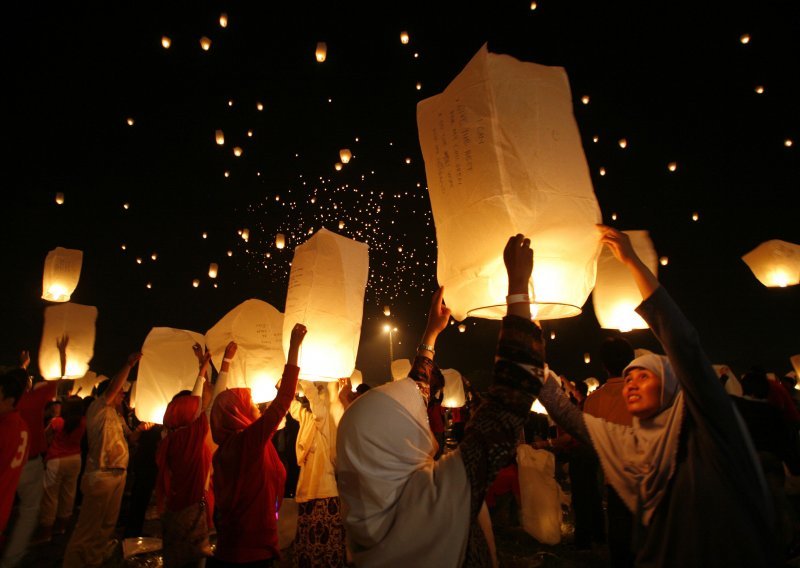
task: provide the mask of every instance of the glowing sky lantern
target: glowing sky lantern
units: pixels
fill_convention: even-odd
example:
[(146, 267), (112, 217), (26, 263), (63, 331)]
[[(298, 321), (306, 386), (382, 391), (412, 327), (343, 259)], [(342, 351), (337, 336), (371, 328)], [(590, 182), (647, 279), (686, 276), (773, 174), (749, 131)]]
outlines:
[(591, 358), (590, 353), (586, 352), (585, 354), (584, 352), (584, 358), (583, 356), (584, 362), (585, 364), (589, 364), (591, 362)]
[(409, 43), (409, 35), (407, 31), (401, 31), (400, 34), (400, 39), (401, 43), (405, 45)]
[(422, 86), (421, 82), (417, 82), (415, 87), (417, 91), (421, 90)]
[(321, 63), (325, 61), (327, 57), (327, 46), (325, 42), (318, 42), (315, 51), (315, 55), (317, 62)]
[(764, 87), (760, 85), (759, 85), (757, 86), (756, 86), (754, 90), (755, 90), (756, 94), (763, 94), (765, 91)]
[(784, 140), (784, 146), (788, 148), (793, 146), (793, 142), (792, 140), (787, 138), (787, 139)]
[(590, 101), (590, 97), (587, 95), (583, 95), (581, 98), (581, 100), (582, 104), (587, 105), (588, 105)]
[(761, 283), (768, 287), (785, 287), (800, 284), (800, 245), (776, 239), (764, 242), (742, 257), (742, 259)]
[(291, 330), (297, 322), (307, 326), (308, 332), (301, 349), (299, 364), (301, 377), (311, 380), (333, 381), (352, 375), (360, 338), (364, 299), (368, 272), (368, 246), (322, 228), (303, 244), (295, 248), (287, 293), (283, 335), (284, 351), (288, 352)]
[(141, 350), (143, 355), (138, 365), (138, 379), (136, 416), (142, 421), (161, 424), (166, 407), (175, 394), (183, 390), (192, 390), (198, 374), (198, 362), (192, 348), (196, 342), (202, 346), (206, 343), (203, 335), (192, 331), (163, 327), (155, 327), (148, 333)]
[(458, 329), (458, 330), (460, 333), (464, 333), (466, 330), (466, 325), (462, 323), (463, 324), (459, 324)]
[(264, 106), (263, 103), (259, 102), (257, 102), (256, 107), (259, 112), (263, 111), (264, 110)]
[(677, 169), (677, 163), (675, 162), (670, 162), (667, 167), (670, 172), (675, 172)]
[(745, 33), (746, 34), (741, 35), (739, 39), (742, 44), (747, 44), (750, 42), (751, 38), (749, 34)]
[(161, 40), (161, 44), (164, 49), (169, 49), (171, 45), (171, 39), (167, 36), (162, 36)]
[(340, 230), (344, 229), (345, 225), (344, 221), (340, 220), (338, 223), (338, 227)]
[(662, 266), (667, 266), (669, 262), (669, 258), (666, 256), (661, 256), (659, 260), (659, 264)]
[[(604, 247), (599, 256), (597, 266), (597, 278), (592, 296), (595, 314), (602, 329), (616, 329), (625, 332), (635, 329), (647, 329), (648, 325), (634, 310), (642, 301), (641, 294), (627, 267), (617, 260), (608, 248)], [(653, 273), (657, 275), (658, 258), (652, 242), (647, 231), (624, 231), (629, 237), (634, 250), (642, 261)]]
[[(531, 238), (536, 255), (533, 272), (533, 311), (540, 320), (578, 315), (594, 284), (596, 259), (599, 249), (596, 225), (601, 218), (572, 109), (572, 98), (564, 69), (521, 62), (509, 56), (490, 54), (484, 46), (442, 94), (419, 102), (417, 112), (418, 130), (425, 163), (438, 246), (437, 279), (445, 288), (445, 300), (459, 322), (469, 315), (499, 320), (506, 312), (507, 276), (501, 255), (509, 234), (522, 233)], [(440, 117), (453, 117), (451, 122)]]
[(695, 222), (699, 220), (699, 213), (695, 212), (692, 215), (692, 221), (696, 221)]
[(64, 193), (60, 192), (57, 192), (55, 198), (55, 202), (59, 205), (65, 204), (64, 203), (65, 199), (64, 197)]
[(337, 171), (341, 171), (343, 167), (343, 164), (340, 162), (336, 162), (334, 166), (335, 170)]
[(628, 143), (626, 139), (624, 138), (623, 138), (618, 141), (619, 148), (625, 149), (627, 147)]
[(241, 147), (237, 146), (233, 148), (233, 152), (234, 156), (239, 157), (243, 154), (243, 151)]
[(200, 280), (196, 278), (192, 280), (192, 285), (194, 288), (198, 288), (200, 284)]
[(394, 381), (401, 380), (407, 377), (410, 372), (412, 367), (411, 363), (409, 359), (397, 359), (392, 361), (390, 369), (393, 382)]
[(276, 248), (281, 249), (285, 248), (286, 240), (285, 235), (282, 233), (277, 233), (275, 242)]
[(203, 36), (200, 40), (200, 45), (202, 50), (205, 51), (209, 51), (211, 46), (211, 41), (209, 37)]
[(82, 264), (83, 253), (79, 250), (58, 247), (48, 253), (45, 259), (43, 274), (43, 287), (42, 298), (52, 302), (68, 302), (78, 283)]
[(594, 377), (590, 377), (586, 379), (585, 378), (584, 383), (588, 386), (587, 394), (594, 392), (601, 385), (598, 379)]
[(237, 306), (229, 312), (206, 333), (206, 343), (212, 355), (212, 359), (217, 367), (221, 365), (225, 349), (230, 341), (235, 341), (238, 347), (236, 356), (230, 364), (229, 387), (250, 387), (253, 400), (258, 403), (272, 401), (277, 394), (276, 383), (281, 377), (285, 362), (283, 347), (283, 314), (266, 302), (256, 299), (249, 299)]
[(70, 390), (70, 396), (77, 396), (83, 399), (91, 395), (93, 388), (109, 378), (91, 371), (87, 371), (85, 375), (82, 377), (74, 379), (73, 385)]
[(249, 229), (245, 228), (246, 229), (242, 229), (241, 236), (244, 241), (249, 241), (250, 234)]
[(126, 121), (129, 126), (133, 126), (135, 122), (133, 118), (129, 117)]
[(39, 372), (47, 380), (59, 379), (61, 375), (60, 355), (56, 343), (66, 334), (69, 338), (66, 353), (66, 365), (65, 378), (76, 378), (83, 377), (89, 369), (89, 363), (94, 355), (95, 327), (98, 311), (96, 307), (70, 303), (65, 303), (58, 305), (50, 306), (45, 309), (42, 337), (39, 353)]
[(383, 311), (384, 316), (388, 316), (387, 317), (391, 315), (391, 309), (389, 305), (384, 305), (383, 310)]
[(348, 149), (341, 149), (339, 152), (340, 161), (344, 164), (348, 164), (352, 157), (352, 152)]
[(211, 262), (209, 266), (208, 273), (209, 278), (216, 278), (218, 274), (218, 265), (219, 264)]
[(224, 145), (225, 141), (224, 133), (223, 130), (219, 129), (215, 131), (215, 140), (217, 145)]
[(356, 392), (358, 386), (363, 385), (363, 376), (361, 370), (355, 369), (350, 377), (351, 387), (353, 392)]
[(443, 369), (442, 373), (444, 380), (443, 393), (441, 406), (445, 408), (459, 408), (465, 406), (466, 400), (462, 377), (461, 373), (454, 369)]
[(228, 17), (226, 13), (221, 13), (219, 19), (219, 23), (220, 27), (225, 28), (227, 28), (228, 24)]

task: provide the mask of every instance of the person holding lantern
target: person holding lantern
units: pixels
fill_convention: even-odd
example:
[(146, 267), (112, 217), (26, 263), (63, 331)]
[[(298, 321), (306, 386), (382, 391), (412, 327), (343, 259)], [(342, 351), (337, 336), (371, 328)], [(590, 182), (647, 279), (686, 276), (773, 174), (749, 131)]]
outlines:
[[(274, 447), (270, 442), (280, 423), (286, 414), (295, 392), (299, 371), (297, 364), (300, 346), (306, 333), (305, 325), (298, 324), (292, 329), (287, 359), (277, 396), (261, 416), (252, 400), (249, 388), (236, 388), (225, 390), (216, 396), (211, 411), (211, 431), (214, 440), (219, 446), (213, 458), (213, 481), (216, 511), (217, 547), (212, 566), (273, 566), (279, 557), (277, 527), (277, 513), (284, 490), (285, 470)], [(221, 371), (226, 372), (236, 348), (223, 359)]]
[(514, 459), (517, 439), (542, 384), (544, 362), (541, 330), (531, 319), (528, 288), (533, 266), (533, 255), (529, 239), (519, 234), (510, 238), (503, 253), (509, 280), (508, 315), (504, 318), (495, 361), (494, 380), (483, 403), (476, 409), (466, 426), (464, 437), (457, 449), (434, 461), (437, 445), (428, 424), (427, 409), (431, 393), (443, 387), (443, 377), (433, 361), (437, 336), (448, 326), (451, 311), (443, 304), (443, 287), (434, 294), (426, 329), (409, 377), (371, 390), (353, 403), (341, 419), (337, 443), (337, 475), (348, 542), (356, 566), (432, 566), (447, 567), (491, 565), (491, 555), (484, 531), (479, 526), (479, 515), (487, 489), (499, 470)]
[(616, 424), (581, 412), (562, 396), (555, 380), (548, 378), (538, 396), (553, 420), (577, 438), (596, 449), (607, 480), (634, 516), (633, 544), (636, 566), (737, 566), (748, 567), (777, 565), (774, 515), (765, 480), (744, 424), (717, 378), (694, 329), (649, 269), (640, 261), (624, 232), (600, 225), (601, 240), (630, 271), (644, 300), (636, 310), (648, 323), (668, 355), (647, 354), (634, 359), (624, 368), (622, 396), (633, 419), (632, 427)]

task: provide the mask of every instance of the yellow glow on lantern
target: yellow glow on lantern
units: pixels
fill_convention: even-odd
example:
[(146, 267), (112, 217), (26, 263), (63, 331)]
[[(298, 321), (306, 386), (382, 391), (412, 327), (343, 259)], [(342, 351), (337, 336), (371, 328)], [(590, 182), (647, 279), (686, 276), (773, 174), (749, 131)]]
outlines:
[(613, 212), (615, 213), (612, 213), (611, 218), (613, 221), (616, 221), (618, 216), (617, 217), (617, 213)]
[(227, 256), (230, 257), (234, 256), (233, 255), (233, 251), (232, 250), (228, 250), (227, 252)]
[(148, 282), (146, 285), (147, 290), (148, 289), (152, 289), (152, 284)]
[(587, 394), (591, 394), (593, 392), (598, 388), (599, 388), (600, 384), (598, 378), (590, 377), (583, 381), (585, 382), (588, 388)]
[(142, 259), (139, 257), (136, 258), (136, 263), (141, 265), (142, 263)]
[(228, 103), (227, 103), (229, 107), (232, 107), (234, 105), (234, 101), (232, 100), (228, 100)]
[(126, 121), (129, 126), (133, 126), (134, 124), (134, 119), (130, 117), (126, 119)]
[(200, 45), (202, 50), (205, 51), (209, 51), (212, 42), (211, 41), (208, 37), (204, 36), (200, 39)]
[(409, 35), (407, 31), (401, 31), (400, 35), (400, 39), (401, 43), (405, 45), (409, 43)]
[(227, 28), (228, 22), (228, 17), (226, 13), (221, 13), (219, 19), (219, 23), (220, 27), (225, 28)]
[(591, 361), (590, 353), (586, 352), (588, 353), (584, 353), (584, 362), (585, 364), (589, 364)]
[(151, 254), (151, 259), (154, 261), (156, 261), (158, 257), (157, 252), (156, 254), (155, 252)]
[(223, 175), (224, 175), (225, 178), (229, 178), (230, 177), (230, 173), (229, 171), (225, 171)]
[(599, 137), (597, 136), (593, 136), (593, 140), (592, 138), (593, 143), (598, 143), (599, 141)]
[(590, 101), (590, 97), (588, 95), (584, 95), (581, 97), (581, 101), (584, 105), (588, 105)]
[(699, 219), (699, 214), (696, 212), (695, 211), (692, 215), (692, 221), (698, 221)]
[(55, 197), (55, 201), (58, 205), (62, 205), (64, 202), (64, 195), (62, 192), (58, 192)]
[(218, 273), (218, 264), (216, 263), (210, 263), (208, 271), (208, 276), (213, 279), (217, 277)]
[(755, 92), (758, 94), (763, 94), (765, 91), (764, 87), (760, 85), (755, 87)]
[(66, 287), (61, 284), (55, 283), (48, 286), (47, 290), (43, 297), (48, 298), (54, 298), (50, 301), (68, 301), (70, 297), (70, 294)]
[(285, 236), (283, 233), (279, 233), (276, 235), (276, 239), (275, 244), (277, 249), (284, 249), (286, 241)]
[(666, 256), (661, 256), (659, 260), (660, 265), (663, 266), (667, 266), (669, 262), (669, 258)]
[(127, 245), (123, 244), (122, 243), (121, 248), (124, 252), (125, 251), (127, 247), (125, 246)]
[(422, 86), (421, 82), (417, 82), (416, 85), (416, 90), (421, 90)]
[(318, 42), (316, 48), (315, 55), (317, 62), (321, 63), (325, 61), (327, 57), (327, 46), (325, 42)]
[(624, 138), (623, 138), (618, 141), (618, 143), (620, 148), (624, 149), (626, 148), (628, 143), (626, 139)]
[(259, 112), (263, 111), (264, 110), (264, 106), (263, 103), (259, 102), (257, 102), (256, 107)]
[(537, 3), (538, 2), (532, 1), (530, 5), (530, 10), (536, 10), (538, 6)]
[(670, 172), (675, 172), (677, 168), (677, 163), (675, 162), (670, 162), (667, 167)]
[(337, 171), (341, 171), (343, 166), (342, 167), (342, 163), (338, 162), (336, 162), (334, 166), (335, 170)]
[(225, 144), (225, 139), (223, 130), (218, 129), (215, 133), (215, 138), (216, 144), (221, 146)]
[(411, 159), (412, 158), (408, 157), (404, 159), (406, 164), (411, 164)]
[(744, 34), (740, 36), (740, 42), (743, 44), (747, 44), (750, 42), (751, 38), (749, 34)]
[(787, 139), (784, 140), (784, 146), (788, 148), (793, 146), (793, 140), (787, 138)]
[(202, 234), (202, 238), (205, 239), (207, 239), (208, 234), (207, 232), (203, 232)]
[[(387, 317), (391, 315), (391, 310), (389, 305), (385, 305), (383, 309), (383, 312), (384, 316), (388, 316)], [(384, 330), (387, 331), (388, 329), (388, 328)]]
[(245, 228), (244, 230), (243, 228), (241, 235), (243, 240), (244, 240), (247, 242), (249, 239), (250, 234), (249, 229)]
[(162, 36), (161, 40), (161, 44), (164, 49), (169, 49), (171, 45), (171, 39), (167, 36)]
[(464, 324), (460, 324), (458, 327), (459, 332), (462, 333), (466, 331), (466, 325)]
[(352, 152), (348, 149), (341, 149), (339, 152), (340, 161), (344, 164), (348, 164), (352, 157)]
[(233, 153), (235, 157), (239, 157), (241, 156), (243, 152), (242, 148), (237, 146), (233, 148)]
[(252, 130), (248, 130), (247, 132), (247, 136), (250, 137), (254, 136), (253, 135), (253, 131)]
[(601, 176), (605, 176), (606, 174), (606, 169), (605, 167), (601, 167), (599, 170), (599, 175)]
[(554, 340), (556, 337), (556, 332), (555, 330), (551, 330), (550, 337), (551, 340)]
[(345, 225), (344, 221), (339, 220), (338, 227), (341, 231), (343, 229)]
[(200, 280), (198, 279), (193, 279), (192, 284), (192, 285), (194, 288), (198, 288), (200, 284)]

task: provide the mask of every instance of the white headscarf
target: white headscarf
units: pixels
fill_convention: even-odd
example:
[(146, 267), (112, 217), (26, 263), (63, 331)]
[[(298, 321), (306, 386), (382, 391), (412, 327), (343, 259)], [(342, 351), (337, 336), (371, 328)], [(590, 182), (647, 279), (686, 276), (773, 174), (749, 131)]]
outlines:
[(630, 427), (610, 423), (584, 413), (584, 419), (601, 462), (607, 482), (614, 488), (630, 510), (635, 513), (643, 525), (648, 525), (656, 508), (665, 494), (669, 481), (674, 473), (684, 410), (683, 394), (667, 357), (653, 354), (646, 354), (633, 360), (623, 371), (623, 377), (633, 368), (644, 368), (656, 374), (661, 380), (662, 386), (659, 412), (652, 417), (644, 419), (634, 418)]
[(428, 424), (427, 412), (422, 396), (412, 379), (406, 378), (371, 390), (360, 397), (347, 409), (340, 423), (337, 442), (337, 476), (347, 536), (356, 566), (413, 566), (460, 567), (464, 560), (470, 521), (470, 488), (460, 454), (457, 450), (434, 462), (437, 444)]

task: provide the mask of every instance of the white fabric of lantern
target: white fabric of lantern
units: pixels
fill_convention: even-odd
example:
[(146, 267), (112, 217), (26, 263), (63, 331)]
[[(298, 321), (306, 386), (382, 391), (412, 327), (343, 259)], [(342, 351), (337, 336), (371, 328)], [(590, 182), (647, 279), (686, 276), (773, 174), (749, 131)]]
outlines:
[(81, 398), (85, 398), (91, 395), (94, 388), (97, 385), (108, 379), (109, 378), (103, 375), (98, 375), (92, 371), (88, 371), (83, 377), (74, 380), (72, 387), (70, 391), (70, 396), (77, 396)]
[[(602, 329), (617, 329), (623, 332), (639, 329), (647, 329), (649, 325), (634, 311), (643, 299), (634, 279), (625, 265), (616, 259), (608, 247), (603, 247), (597, 262), (597, 277), (592, 296), (595, 314)], [(657, 276), (658, 257), (648, 232), (642, 230), (624, 231), (629, 237), (632, 246), (637, 255), (653, 274)]]
[(462, 377), (461, 373), (454, 369), (445, 369), (441, 371), (444, 379), (443, 394), (441, 406), (447, 408), (459, 408), (465, 406), (466, 400)]
[(800, 245), (776, 239), (764, 242), (741, 258), (761, 283), (768, 287), (787, 287), (800, 283)]
[(350, 379), (352, 391), (355, 392), (358, 386), (363, 385), (363, 376), (361, 370), (355, 369), (351, 375)]
[(401, 380), (408, 377), (412, 367), (411, 362), (407, 359), (398, 359), (391, 362), (391, 375), (393, 381)]
[(43, 288), (42, 299), (54, 302), (68, 302), (78, 283), (81, 270), (83, 253), (79, 250), (58, 247), (47, 254), (44, 265), (43, 278)]
[(533, 274), (534, 318), (553, 319), (578, 315), (594, 284), (599, 238), (595, 225), (602, 220), (572, 109), (571, 91), (565, 69), (521, 62), (507, 55), (489, 54), (485, 44), (443, 93), (418, 103), (417, 119), (438, 243), (438, 282), (445, 286), (445, 299), (457, 321), (473, 316), (500, 320), (506, 313), (507, 278), (501, 253), (510, 234), (522, 233), (531, 239), (535, 255)]
[(800, 354), (791, 356), (790, 361), (792, 365), (798, 381), (798, 385), (800, 385)]
[(153, 327), (147, 336), (142, 347), (142, 357), (138, 365), (136, 416), (142, 421), (161, 424), (167, 406), (175, 394), (183, 390), (192, 390), (198, 375), (198, 362), (192, 348), (195, 343), (204, 344), (204, 335), (192, 331), (163, 327)]
[(94, 355), (95, 327), (98, 311), (96, 307), (70, 303), (46, 307), (44, 317), (44, 325), (39, 355), (39, 372), (46, 380), (56, 380), (61, 378), (61, 372), (60, 355), (56, 343), (66, 334), (69, 338), (66, 353), (66, 368), (64, 378), (76, 378), (83, 377), (89, 369), (89, 363)]
[(361, 331), (364, 299), (368, 273), (368, 246), (323, 228), (301, 245), (295, 248), (288, 287), (283, 330), (284, 353), (288, 353), (291, 331), (296, 323), (304, 324), (308, 331), (301, 348), (299, 357), (300, 377), (307, 380), (334, 381), (351, 375), (354, 369)]
[(562, 512), (561, 505), (565, 498), (555, 478), (555, 458), (552, 452), (545, 450), (536, 450), (526, 444), (519, 444), (517, 448), (517, 460), (520, 490), (520, 519), (523, 529), (541, 543), (549, 545), (559, 544), (561, 537), (561, 526)]
[(283, 314), (266, 302), (256, 299), (248, 299), (229, 312), (206, 333), (206, 344), (217, 367), (221, 366), (225, 348), (231, 340), (237, 342), (237, 352), (230, 366), (228, 381), (229, 387), (249, 387), (254, 402), (258, 403), (272, 401), (277, 394), (275, 385), (281, 377), (285, 361), (283, 349)]

